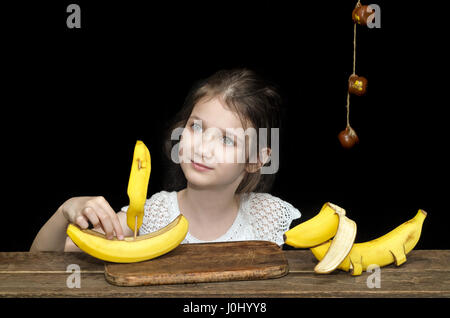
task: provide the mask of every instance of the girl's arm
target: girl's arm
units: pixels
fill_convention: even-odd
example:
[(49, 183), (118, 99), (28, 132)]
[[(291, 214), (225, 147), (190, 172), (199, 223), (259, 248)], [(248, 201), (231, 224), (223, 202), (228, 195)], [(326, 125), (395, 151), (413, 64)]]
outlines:
[(62, 205), (45, 224), (40, 230), (34, 240), (30, 248), (30, 252), (45, 251), (63, 251), (65, 246), (66, 238), (66, 230), (69, 223), (65, 217), (62, 212)]

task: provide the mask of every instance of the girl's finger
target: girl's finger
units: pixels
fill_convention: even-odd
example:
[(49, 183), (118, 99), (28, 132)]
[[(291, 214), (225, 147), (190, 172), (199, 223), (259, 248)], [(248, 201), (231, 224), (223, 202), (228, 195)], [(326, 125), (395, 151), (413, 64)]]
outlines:
[(123, 239), (124, 235), (123, 230), (118, 217), (107, 201), (104, 201), (104, 202), (101, 206), (105, 212), (106, 212), (110, 215), (114, 231), (119, 240)]
[(100, 225), (100, 221), (99, 219), (91, 207), (87, 207), (83, 209), (82, 214), (86, 217), (87, 217), (89, 221), (90, 221), (94, 228), (96, 228)]
[(111, 218), (110, 214), (103, 209), (100, 205), (96, 205), (95, 207), (95, 211), (98, 218), (101, 224), (107, 238), (108, 239), (112, 239), (114, 236), (114, 229)]
[(86, 217), (82, 215), (78, 215), (80, 216), (77, 216), (75, 220), (75, 224), (79, 225), (82, 229), (87, 229), (89, 225)]

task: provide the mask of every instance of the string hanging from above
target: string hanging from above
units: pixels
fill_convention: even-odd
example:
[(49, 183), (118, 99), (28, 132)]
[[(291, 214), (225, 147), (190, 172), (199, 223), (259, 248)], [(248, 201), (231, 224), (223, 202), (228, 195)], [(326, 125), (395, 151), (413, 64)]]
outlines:
[(348, 81), (347, 102), (346, 109), (347, 107), (347, 124), (345, 129), (339, 133), (338, 138), (342, 146), (347, 149), (352, 148), (355, 144), (359, 143), (359, 139), (356, 133), (350, 124), (350, 94), (362, 96), (366, 93), (368, 80), (365, 77), (356, 75), (356, 38), (357, 24), (367, 26), (368, 19), (371, 17), (373, 9), (370, 6), (361, 4), (360, 0), (358, 0), (352, 13), (352, 17), (354, 24), (353, 49), (353, 72), (350, 76)]

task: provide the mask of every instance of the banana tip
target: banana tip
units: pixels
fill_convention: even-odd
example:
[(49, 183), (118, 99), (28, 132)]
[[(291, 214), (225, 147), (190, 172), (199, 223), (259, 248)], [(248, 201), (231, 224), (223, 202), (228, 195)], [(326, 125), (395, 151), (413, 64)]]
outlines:
[(427, 216), (427, 212), (421, 209), (420, 208), (420, 212), (425, 216)]

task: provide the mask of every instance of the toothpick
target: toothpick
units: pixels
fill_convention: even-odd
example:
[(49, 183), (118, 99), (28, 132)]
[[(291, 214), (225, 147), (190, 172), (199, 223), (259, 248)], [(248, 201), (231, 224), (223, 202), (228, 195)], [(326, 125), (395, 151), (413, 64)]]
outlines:
[(135, 223), (134, 236), (134, 240), (136, 240), (137, 234), (137, 216), (135, 216)]

